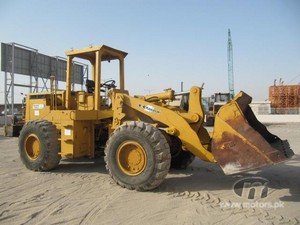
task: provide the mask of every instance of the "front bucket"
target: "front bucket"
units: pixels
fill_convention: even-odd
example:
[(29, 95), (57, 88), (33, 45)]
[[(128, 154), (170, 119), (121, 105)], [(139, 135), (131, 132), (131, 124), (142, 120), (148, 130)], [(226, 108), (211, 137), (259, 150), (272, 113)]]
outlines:
[(222, 168), (225, 174), (228, 175), (250, 170), (264, 166), (278, 163), (286, 161), (294, 155), (287, 140), (282, 140), (276, 136), (270, 133), (264, 125), (258, 121), (249, 105), (253, 99), (244, 92), (240, 92), (236, 97), (227, 104), (221, 107), (216, 116), (214, 130), (212, 138), (211, 150), (217, 162)]

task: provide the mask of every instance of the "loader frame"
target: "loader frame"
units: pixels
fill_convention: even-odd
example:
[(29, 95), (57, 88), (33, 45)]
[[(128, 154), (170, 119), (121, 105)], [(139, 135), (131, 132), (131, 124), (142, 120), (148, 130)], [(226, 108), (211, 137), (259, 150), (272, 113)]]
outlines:
[[(67, 51), (66, 91), (57, 91), (55, 77), (52, 76), (50, 92), (28, 94), (26, 101), (26, 123), (20, 133), (19, 142), (19, 151), (22, 161), (28, 169), (42, 171), (54, 169), (63, 157), (72, 158), (85, 157), (94, 158), (98, 149), (105, 155), (106, 168), (113, 179), (120, 185), (129, 189), (142, 190), (150, 190), (158, 186), (165, 178), (171, 165), (174, 168), (186, 168), (196, 156), (203, 160), (211, 162), (218, 162), (226, 174), (231, 174), (285, 161), (291, 158), (293, 153), (287, 142), (270, 133), (255, 117), (249, 106), (251, 97), (241, 92), (227, 104), (220, 108), (216, 116), (215, 130), (210, 134), (203, 126), (204, 114), (202, 104), (202, 87), (193, 86), (188, 93), (177, 94), (171, 89), (167, 89), (163, 92), (144, 96), (131, 96), (125, 88), (124, 69), (124, 59), (128, 53), (103, 45), (87, 48)], [(86, 81), (87, 91), (71, 91), (72, 71), (72, 61), (75, 57), (90, 61), (92, 68), (91, 80)], [(114, 79), (102, 84), (101, 64), (113, 60), (119, 60), (119, 87), (117, 90)], [(170, 104), (180, 95), (184, 96), (189, 101), (177, 106)], [(106, 88), (107, 96), (101, 95), (102, 88)], [(111, 104), (106, 101), (107, 97), (111, 100)]]

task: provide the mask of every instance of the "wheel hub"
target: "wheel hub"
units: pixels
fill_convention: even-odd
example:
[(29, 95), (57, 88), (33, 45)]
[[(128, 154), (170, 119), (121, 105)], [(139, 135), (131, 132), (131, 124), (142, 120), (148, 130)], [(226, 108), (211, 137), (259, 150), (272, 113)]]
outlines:
[(146, 166), (146, 155), (145, 151), (142, 146), (138, 143), (134, 141), (127, 141), (123, 143), (122, 143), (117, 150), (117, 161), (120, 168), (124, 173), (130, 176), (136, 176), (142, 173), (144, 170)]
[(24, 148), (27, 155), (31, 160), (35, 160), (39, 157), (40, 153), (40, 142), (37, 136), (33, 134), (31, 134), (26, 138), (24, 146), (26, 148)]

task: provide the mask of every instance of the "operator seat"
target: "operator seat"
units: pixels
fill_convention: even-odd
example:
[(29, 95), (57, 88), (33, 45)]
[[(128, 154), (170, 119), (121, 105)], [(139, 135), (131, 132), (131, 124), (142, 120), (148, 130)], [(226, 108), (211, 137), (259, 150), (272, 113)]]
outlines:
[(85, 85), (88, 93), (94, 93), (95, 87), (95, 82), (92, 80), (87, 79), (86, 82), (86, 84)]

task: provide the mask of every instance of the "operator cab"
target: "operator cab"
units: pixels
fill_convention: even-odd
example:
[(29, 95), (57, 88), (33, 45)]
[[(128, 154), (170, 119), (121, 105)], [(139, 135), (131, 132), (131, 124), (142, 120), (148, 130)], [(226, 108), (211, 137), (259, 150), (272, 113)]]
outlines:
[[(87, 79), (85, 84), (87, 90), (86, 94), (80, 93), (85, 96), (80, 97), (81, 102), (79, 103), (84, 106), (81, 108), (86, 108), (88, 103), (88, 109), (99, 110), (104, 101), (108, 100), (108, 91), (113, 88), (116, 88), (116, 80), (110, 79), (101, 84), (101, 63), (105, 61), (109, 62), (113, 60), (119, 60), (119, 86), (120, 91), (125, 91), (124, 78), (124, 59), (127, 55), (127, 53), (104, 45), (99, 46), (93, 46), (88, 48), (76, 50), (71, 50), (66, 52), (67, 58), (67, 65), (66, 88), (66, 94), (65, 109), (72, 109), (71, 83), (72, 77), (72, 59), (77, 58), (87, 60), (91, 63), (92, 69), (92, 74), (91, 79)], [(84, 102), (87, 98), (85, 95), (89, 96), (89, 102)], [(102, 92), (105, 95), (101, 95)]]

